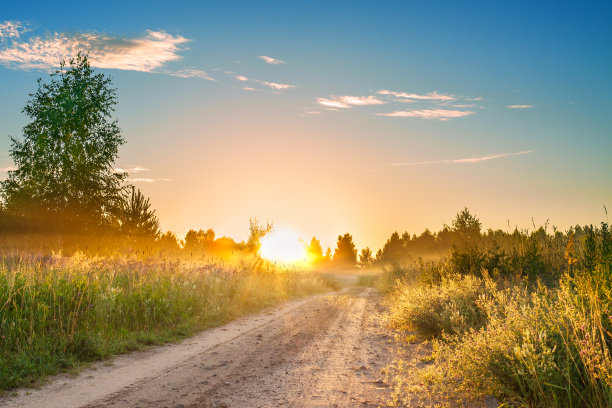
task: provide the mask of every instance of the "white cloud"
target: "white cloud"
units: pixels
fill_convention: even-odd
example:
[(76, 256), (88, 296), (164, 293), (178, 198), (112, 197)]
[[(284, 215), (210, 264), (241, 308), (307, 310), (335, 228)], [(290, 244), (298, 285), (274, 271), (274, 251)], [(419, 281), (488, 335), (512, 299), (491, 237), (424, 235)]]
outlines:
[(204, 79), (212, 81), (216, 81), (215, 79), (209, 76), (209, 74), (204, 71), (195, 69), (183, 69), (185, 70), (169, 71), (164, 71), (166, 74), (177, 77), (188, 78), (197, 78)]
[(242, 88), (244, 89), (242, 90), (253, 91), (258, 91), (257, 89), (250, 87), (246, 86)]
[(140, 165), (128, 165), (128, 167), (124, 169), (122, 168), (115, 168), (114, 171), (116, 173), (125, 173), (123, 172), (132, 173), (136, 173), (151, 170)]
[(435, 164), (451, 164), (472, 163), (476, 163), (495, 159), (500, 158), (523, 155), (533, 153), (533, 150), (527, 150), (514, 153), (502, 153), (478, 157), (444, 160), (433, 161), (411, 162), (390, 163), (391, 166), (413, 166)]
[(9, 42), (8, 46), (0, 47), (0, 63), (16, 68), (27, 69), (46, 69), (57, 67), (60, 60), (75, 55), (78, 51), (82, 50), (88, 53), (91, 65), (97, 68), (103, 68), (152, 72), (156, 71), (169, 62), (180, 59), (179, 51), (184, 50), (184, 44), (190, 40), (178, 35), (172, 35), (162, 31), (154, 31), (148, 30), (144, 36), (129, 38), (96, 33), (83, 33), (77, 34), (55, 33), (34, 37), (24, 40), (15, 38)]
[(258, 80), (256, 80), (256, 82), (269, 87), (276, 90), (283, 90), (293, 88), (296, 86), (294, 85), (284, 84)]
[(126, 181), (134, 183), (147, 183), (149, 184), (154, 183), (158, 181), (167, 182), (171, 181), (171, 179), (162, 177), (163, 178), (151, 178), (142, 177), (138, 178), (128, 178)]
[(30, 31), (24, 24), (18, 21), (5, 21), (0, 23), (0, 41), (9, 38), (18, 38), (24, 33)]
[(506, 107), (512, 109), (523, 109), (532, 108), (535, 106), (531, 105), (510, 105)]
[(454, 104), (453, 107), (462, 108), (469, 108), (474, 107), (477, 105), (475, 104)]
[(377, 115), (381, 116), (394, 117), (412, 117), (417, 118), (438, 120), (443, 121), (448, 120), (454, 118), (462, 117), (474, 114), (474, 112), (470, 111), (451, 110), (443, 109), (428, 109), (422, 110), (399, 111), (388, 113), (378, 113)]
[(240, 81), (248, 81), (248, 78), (242, 75), (237, 75), (235, 78)]
[(386, 103), (379, 99), (374, 96), (339, 96), (341, 101), (350, 105), (362, 106), (365, 105), (378, 105)]
[(374, 96), (350, 96), (346, 95), (344, 96), (332, 96), (329, 98), (317, 98), (317, 103), (324, 106), (336, 108), (349, 108), (353, 106), (378, 105), (386, 103), (379, 99)]
[(456, 100), (456, 98), (452, 96), (444, 94), (440, 94), (436, 91), (425, 94), (419, 94), (402, 92), (398, 92), (386, 90), (381, 90), (376, 93), (383, 95), (391, 95), (400, 98), (406, 99), (425, 100), (448, 101)]
[(333, 108), (350, 108), (350, 105), (347, 104), (343, 102), (336, 100), (324, 98), (317, 98), (317, 102), (321, 105)]
[(140, 182), (145, 183), (153, 183), (157, 180), (153, 178), (130, 178), (126, 180), (129, 182), (138, 183)]
[(280, 64), (285, 63), (285, 61), (278, 59), (273, 58), (268, 56), (259, 56), (259, 58), (266, 62), (266, 63), (276, 65)]

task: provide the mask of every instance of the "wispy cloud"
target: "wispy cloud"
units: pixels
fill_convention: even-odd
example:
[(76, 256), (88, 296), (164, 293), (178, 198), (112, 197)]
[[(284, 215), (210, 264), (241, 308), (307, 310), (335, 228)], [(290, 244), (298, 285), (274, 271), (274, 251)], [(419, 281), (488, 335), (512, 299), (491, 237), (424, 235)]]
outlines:
[(114, 172), (119, 173), (137, 173), (151, 170), (140, 165), (127, 165), (129, 166), (124, 169), (125, 168), (116, 168), (115, 167)]
[(13, 166), (7, 166), (9, 167), (0, 168), (0, 172), (4, 172), (13, 171), (17, 170), (17, 167)]
[(130, 178), (126, 180), (129, 182), (138, 183), (140, 182), (143, 183), (153, 183), (157, 180), (153, 178)]
[(20, 35), (31, 30), (22, 23), (18, 21), (5, 21), (0, 23), (0, 41), (9, 38), (16, 38), (20, 37)]
[(208, 73), (204, 71), (195, 69), (183, 69), (185, 70), (169, 71), (162, 72), (172, 76), (186, 78), (198, 78), (212, 81), (216, 81), (214, 78), (210, 77)]
[(128, 182), (137, 183), (145, 183), (149, 184), (154, 183), (158, 181), (167, 182), (171, 181), (171, 179), (167, 178), (149, 178), (142, 177), (138, 178), (128, 178), (127, 180)]
[(419, 94), (403, 92), (399, 92), (386, 90), (381, 90), (376, 93), (383, 95), (390, 95), (399, 98), (417, 100), (424, 100), (447, 101), (451, 101), (456, 100), (456, 97), (444, 94), (440, 94), (436, 91), (425, 94)]
[(273, 58), (268, 56), (259, 56), (259, 58), (266, 62), (266, 63), (276, 65), (280, 64), (285, 63), (285, 61), (278, 59)]
[(510, 105), (506, 107), (512, 109), (523, 109), (532, 108), (535, 106), (531, 105)]
[(420, 110), (398, 111), (387, 113), (378, 113), (377, 116), (398, 117), (406, 117), (426, 119), (435, 120), (445, 121), (450, 119), (462, 117), (470, 115), (475, 113), (472, 111), (450, 110), (444, 109), (428, 109), (424, 110)]
[[(7, 32), (11, 37), (6, 45), (0, 46), (0, 63), (19, 69), (46, 69), (57, 67), (60, 60), (71, 57), (81, 50), (88, 52), (92, 67), (150, 72), (156, 72), (169, 62), (181, 59), (179, 52), (185, 49), (185, 45), (189, 40), (183, 36), (169, 34), (162, 31), (146, 31), (145, 35), (134, 37), (126, 37), (95, 33), (54, 33), (22, 39), (19, 33), (15, 34), (15, 29), (2, 28), (3, 32)], [(187, 70), (175, 74), (182, 76), (190, 75), (209, 79), (208, 75), (202, 75), (203, 71)]]
[(317, 98), (317, 103), (324, 106), (334, 108), (350, 108), (350, 105), (347, 104), (343, 102), (337, 100), (324, 98)]
[(259, 80), (254, 80), (258, 83), (269, 87), (276, 90), (283, 90), (292, 88), (296, 87), (293, 85), (278, 83), (271, 82)]
[(386, 103), (374, 96), (346, 96), (332, 96), (329, 98), (317, 98), (317, 103), (324, 106), (328, 107), (339, 108), (349, 108), (353, 106), (378, 105)]
[(390, 163), (389, 166), (416, 166), (420, 165), (441, 164), (450, 164), (473, 163), (477, 163), (494, 159), (529, 154), (535, 152), (532, 150), (527, 150), (514, 153), (502, 153), (478, 157), (456, 159), (442, 160), (432, 161), (412, 162), (408, 162)]
[(252, 91), (259, 91), (256, 89), (251, 87), (245, 86), (244, 85), (243, 90)]
[(234, 77), (236, 78), (236, 79), (240, 81), (248, 81), (248, 78), (242, 75), (238, 75)]

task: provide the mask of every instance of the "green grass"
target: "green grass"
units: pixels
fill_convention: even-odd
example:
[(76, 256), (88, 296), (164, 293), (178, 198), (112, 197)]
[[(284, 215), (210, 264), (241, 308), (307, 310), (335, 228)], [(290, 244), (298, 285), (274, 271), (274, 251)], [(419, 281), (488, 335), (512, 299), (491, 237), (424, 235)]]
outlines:
[(103, 359), (113, 355), (182, 338), (205, 328), (221, 324), (246, 313), (253, 312), (291, 298), (328, 290), (330, 284), (316, 274), (291, 270), (282, 270), (259, 264), (235, 266), (211, 264), (194, 267), (175, 262), (90, 258), (77, 254), (69, 258), (56, 257), (43, 259), (4, 257), (0, 262), (0, 391), (30, 385), (46, 376), (77, 367), (84, 362)]

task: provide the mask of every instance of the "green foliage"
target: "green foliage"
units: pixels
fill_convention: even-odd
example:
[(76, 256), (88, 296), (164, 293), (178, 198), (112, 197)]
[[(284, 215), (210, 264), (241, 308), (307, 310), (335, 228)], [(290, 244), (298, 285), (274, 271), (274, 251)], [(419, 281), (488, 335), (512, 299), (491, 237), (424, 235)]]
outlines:
[(259, 265), (243, 265), (239, 267), (229, 267), (218, 264), (184, 265), (177, 262), (151, 262), (114, 258), (87, 258), (77, 253), (72, 258), (54, 257), (40, 259), (21, 256), (0, 258), (0, 384), (0, 390), (26, 385), (43, 376), (55, 373), (59, 370), (77, 366), (81, 362), (105, 358), (111, 355), (136, 349), (149, 344), (158, 344), (191, 334), (206, 327), (220, 324), (245, 313), (255, 311), (289, 298), (326, 290), (330, 286), (317, 275), (293, 270), (277, 270), (271, 267)]
[(61, 232), (71, 230), (95, 232), (112, 226), (116, 215), (121, 206), (121, 184), (126, 175), (113, 171), (113, 162), (118, 156), (118, 147), (124, 143), (117, 122), (110, 119), (116, 103), (116, 91), (111, 86), (110, 78), (93, 72), (86, 56), (80, 53), (67, 64), (62, 61), (60, 69), (51, 74), (51, 79), (48, 83), (38, 82), (38, 91), (31, 96), (23, 111), (32, 121), (23, 128), (23, 140), (12, 138), (10, 154), (18, 169), (9, 172), (7, 179), (2, 182), (1, 193), (7, 211), (11, 214), (27, 218), (29, 227)]

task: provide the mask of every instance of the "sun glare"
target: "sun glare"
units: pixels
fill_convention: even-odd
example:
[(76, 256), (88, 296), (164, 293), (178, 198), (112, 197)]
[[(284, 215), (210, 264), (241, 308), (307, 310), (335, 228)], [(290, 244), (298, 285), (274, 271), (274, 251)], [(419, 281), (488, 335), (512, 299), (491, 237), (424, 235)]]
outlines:
[(286, 263), (296, 263), (304, 260), (306, 256), (305, 248), (304, 244), (300, 241), (299, 236), (292, 230), (285, 228), (281, 228), (279, 229), (275, 229), (261, 239), (260, 255), (268, 260)]

